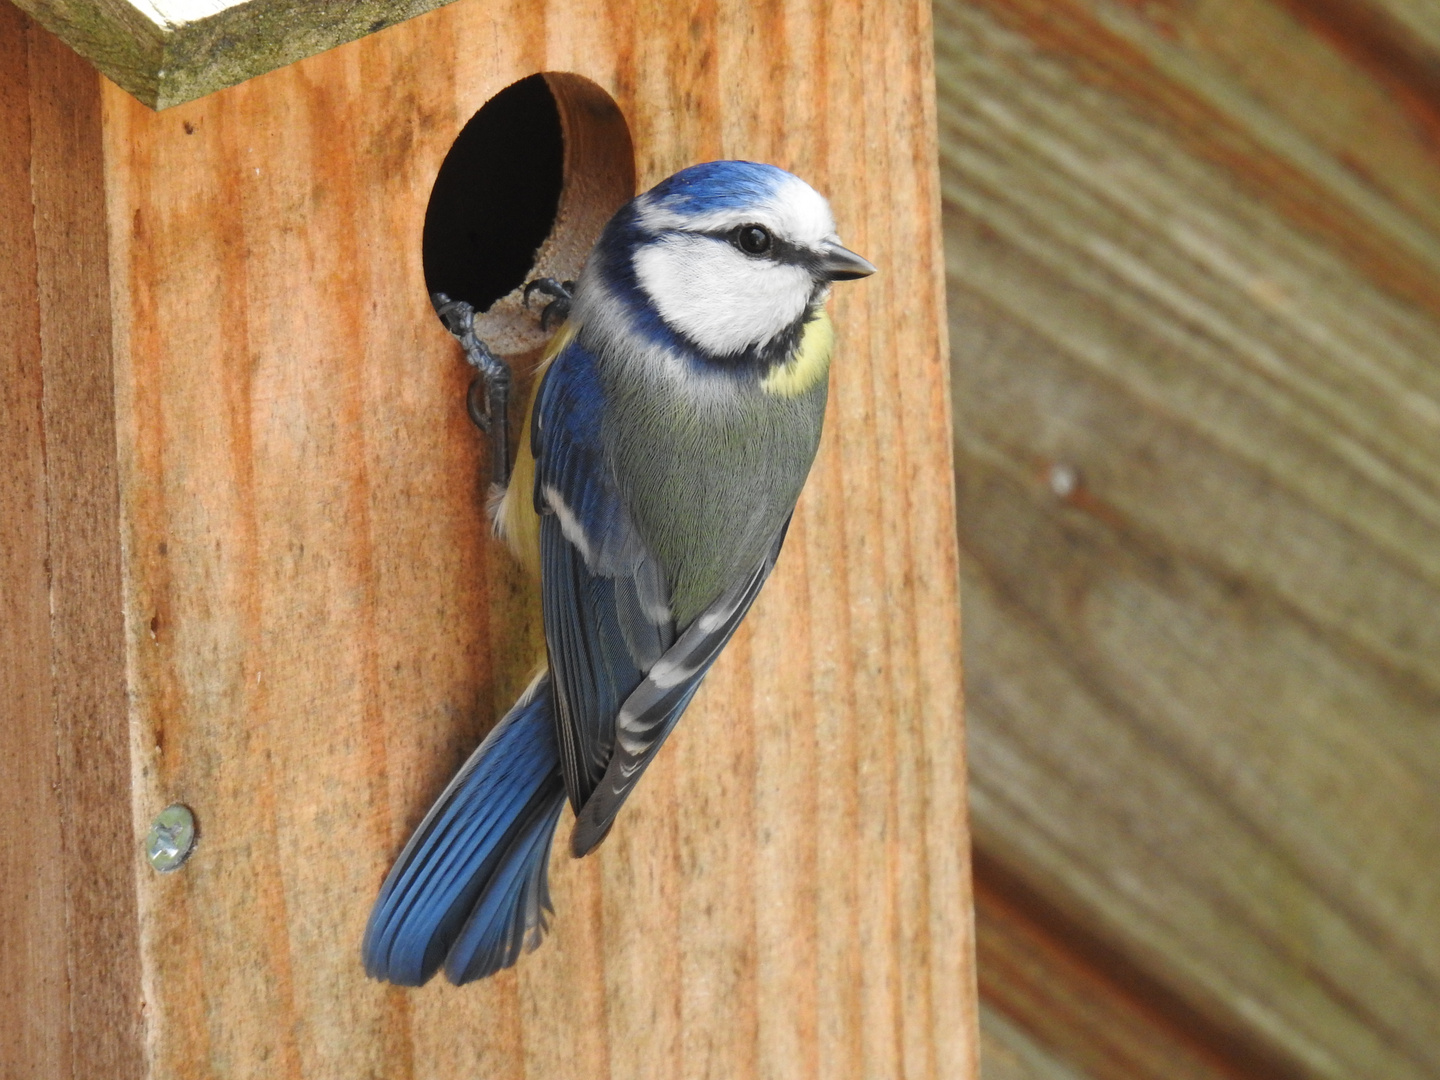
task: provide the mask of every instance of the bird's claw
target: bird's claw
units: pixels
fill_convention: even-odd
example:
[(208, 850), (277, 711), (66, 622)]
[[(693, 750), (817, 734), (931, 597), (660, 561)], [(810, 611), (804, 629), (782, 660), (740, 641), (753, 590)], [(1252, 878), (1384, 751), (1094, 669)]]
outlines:
[(467, 411), (473, 423), (490, 437), (492, 478), (500, 487), (508, 484), (511, 468), (508, 431), (508, 403), (513, 379), (510, 367), (495, 355), (474, 332), (474, 307), (463, 300), (452, 300), (445, 293), (435, 292), (430, 297), (441, 322), (463, 347), (466, 361), (477, 371), (466, 395)]
[[(467, 412), (475, 425), (489, 436), (491, 443), (492, 479), (503, 488), (508, 482), (512, 465), (509, 452), (508, 405), (513, 380), (511, 370), (474, 332), (475, 308), (465, 300), (453, 300), (443, 292), (431, 293), (432, 303), (441, 322), (463, 347), (466, 361), (477, 371), (466, 395)], [(552, 323), (559, 323), (568, 318), (575, 282), (543, 277), (527, 283), (522, 293), (522, 301), (528, 309), (532, 294), (539, 293), (551, 298), (541, 311), (540, 321), (542, 329), (548, 330)]]
[(541, 311), (540, 322), (542, 329), (548, 330), (553, 322), (557, 324), (562, 323), (569, 317), (575, 282), (568, 280), (562, 282), (550, 277), (543, 277), (532, 280), (525, 285), (522, 295), (522, 302), (528, 309), (531, 295), (538, 292), (551, 298)]

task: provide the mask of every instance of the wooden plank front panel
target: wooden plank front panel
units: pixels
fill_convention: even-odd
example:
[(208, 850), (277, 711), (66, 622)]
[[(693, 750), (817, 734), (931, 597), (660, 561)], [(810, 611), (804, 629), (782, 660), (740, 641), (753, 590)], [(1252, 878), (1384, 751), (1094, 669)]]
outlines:
[[(156, 1077), (888, 1077), (972, 1076), (974, 1021), (948, 411), (927, 4), (880, 7), (853, 2), (776, 8), (463, 2), (160, 116), (111, 88), (104, 101), (117, 317), (117, 369), (138, 830), (167, 802), (185, 800), (200, 818), (202, 845), (181, 873), (142, 877), (141, 912), (152, 1068)], [(694, 160), (739, 155), (789, 166), (831, 196), (846, 240), (883, 267), (876, 278), (836, 291), (839, 345), (826, 438), (775, 578), (599, 855), (577, 863), (556, 854), (554, 934), (515, 970), (478, 986), (393, 990), (363, 979), (357, 952), (367, 910), (390, 861), (439, 789), (521, 686), (540, 648), (537, 594), (485, 533), (479, 441), (460, 405), (467, 374), (428, 306), (420, 261), (421, 225), (431, 182), (458, 129), (498, 89), (539, 69), (579, 72), (613, 93), (629, 119), (643, 186)]]
[(937, 8), (959, 478), (977, 847), (1176, 994), (1232, 1042), (1259, 1046), (1303, 1076), (1417, 1078), (1440, 1074), (1440, 884), (1431, 854), (1440, 849), (1440, 532), (1440, 289), (1440, 169), (1435, 152), (1436, 108), (1356, 62), (1283, 4), (1218, 2), (1140, 7), (1104, 0), (980, 0)]

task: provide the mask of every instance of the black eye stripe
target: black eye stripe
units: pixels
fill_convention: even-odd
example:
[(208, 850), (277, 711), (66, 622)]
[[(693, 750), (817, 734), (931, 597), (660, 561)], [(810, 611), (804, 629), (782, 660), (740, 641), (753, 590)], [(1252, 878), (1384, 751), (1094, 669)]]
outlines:
[[(783, 264), (800, 266), (812, 271), (819, 266), (820, 256), (812, 250), (786, 240), (764, 226), (757, 226), (766, 229), (771, 239), (769, 249), (760, 255), (745, 252), (749, 257)], [(738, 247), (733, 238), (740, 228), (746, 228), (748, 224), (720, 231), (708, 231), (700, 234)]]

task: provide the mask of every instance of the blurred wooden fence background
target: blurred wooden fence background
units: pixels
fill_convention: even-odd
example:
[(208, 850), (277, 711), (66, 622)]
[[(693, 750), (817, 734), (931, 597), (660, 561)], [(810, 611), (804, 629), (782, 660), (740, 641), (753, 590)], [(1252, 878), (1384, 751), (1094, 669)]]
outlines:
[(1401, 0), (937, 0), (936, 31), (977, 887), (984, 1074), (987, 1080), (1254, 1077), (1414, 1080), (1440, 1076), (1440, 7)]

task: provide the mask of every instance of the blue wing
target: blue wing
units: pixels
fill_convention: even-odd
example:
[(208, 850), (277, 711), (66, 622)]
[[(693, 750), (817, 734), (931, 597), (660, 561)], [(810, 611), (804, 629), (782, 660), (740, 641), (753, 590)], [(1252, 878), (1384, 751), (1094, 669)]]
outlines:
[(585, 855), (603, 841), (625, 800), (693, 697), (705, 675), (750, 608), (773, 567), (788, 527), (788, 517), (767, 558), (749, 577), (733, 586), (695, 619), (647, 673), (625, 701), (615, 720), (617, 744), (602, 778), (579, 813), (571, 838), (571, 852), (577, 857)]
[(664, 576), (633, 526), (606, 464), (601, 431), (603, 392), (593, 357), (574, 341), (560, 352), (546, 373), (537, 398), (532, 429), (532, 451), (536, 460), (535, 503), (541, 518), (542, 607), (552, 675), (562, 771), (572, 805), (578, 813), (607, 769), (614, 745), (615, 717), (625, 700), (675, 639)]
[(576, 857), (587, 853), (602, 841), (621, 806), (698, 688), (700, 682), (745, 615), (772, 568), (785, 534), (783, 526), (763, 563), (721, 595), (686, 627), (676, 627), (670, 612), (667, 576), (636, 530), (615, 483), (605, 455), (601, 427), (605, 394), (592, 356), (573, 340), (549, 367), (538, 396), (532, 431), (532, 450), (536, 459), (535, 504), (541, 518), (540, 539), (544, 622), (554, 690), (557, 738), (567, 791), (578, 818), (570, 846)]

